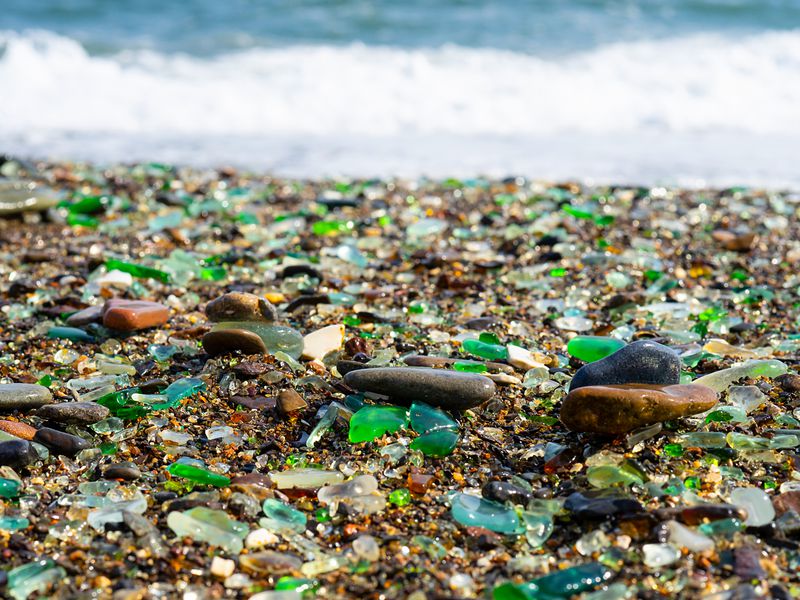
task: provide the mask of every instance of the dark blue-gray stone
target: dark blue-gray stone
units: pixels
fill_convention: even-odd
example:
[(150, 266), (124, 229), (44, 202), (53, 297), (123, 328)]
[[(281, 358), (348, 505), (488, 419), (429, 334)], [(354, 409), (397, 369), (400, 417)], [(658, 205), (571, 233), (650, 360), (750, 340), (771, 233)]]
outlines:
[(19, 467), (23, 467), (31, 464), (38, 460), (38, 455), (32, 444), (28, 441), (24, 440), (9, 440), (0, 442), (0, 465), (4, 466)]
[(649, 340), (641, 340), (632, 343), (603, 359), (583, 366), (577, 371), (570, 384), (570, 391), (585, 386), (604, 385), (615, 385), (637, 383), (671, 385), (680, 383), (681, 362), (677, 353), (666, 346)]
[(33, 440), (46, 446), (54, 453), (69, 456), (74, 456), (79, 452), (92, 446), (89, 442), (78, 436), (46, 427), (41, 427), (35, 434)]
[(388, 396), (392, 402), (400, 404), (410, 404), (417, 401), (452, 410), (466, 410), (482, 404), (495, 394), (495, 385), (492, 380), (482, 375), (422, 367), (377, 367), (349, 371), (344, 378), (344, 383), (356, 390)]

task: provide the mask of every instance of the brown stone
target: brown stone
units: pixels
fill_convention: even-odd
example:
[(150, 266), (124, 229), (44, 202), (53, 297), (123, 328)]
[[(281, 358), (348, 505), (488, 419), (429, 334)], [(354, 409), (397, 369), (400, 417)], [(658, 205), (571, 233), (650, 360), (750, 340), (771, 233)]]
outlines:
[(215, 322), (236, 321), (249, 321), (274, 322), (277, 318), (277, 312), (274, 306), (267, 300), (254, 294), (242, 292), (229, 292), (208, 303), (205, 310), (208, 319)]
[(712, 234), (713, 239), (719, 243), (725, 250), (740, 252), (746, 252), (750, 250), (754, 247), (756, 240), (756, 235), (752, 232), (737, 232), (721, 229), (715, 230)]
[(233, 328), (207, 332), (203, 337), (203, 347), (209, 355), (214, 356), (238, 350), (246, 355), (255, 354), (263, 354), (267, 353), (267, 349), (261, 337), (255, 333), (244, 329)]
[(159, 303), (146, 301), (133, 301), (118, 299), (113, 299), (106, 302), (103, 314), (103, 325), (111, 329), (128, 332), (160, 326), (166, 323), (169, 317), (169, 311), (167, 307)]
[(602, 386), (584, 386), (570, 392), (562, 403), (560, 418), (567, 428), (574, 431), (610, 434), (621, 434), (643, 426), (707, 411), (717, 403), (717, 392), (705, 386), (691, 384), (667, 385), (625, 384)]
[(232, 406), (240, 405), (251, 410), (260, 410), (274, 408), (277, 403), (275, 397), (253, 396), (233, 396), (229, 399)]
[(271, 366), (265, 363), (250, 361), (243, 361), (233, 367), (234, 372), (242, 378), (247, 379), (253, 378), (272, 370)]
[(230, 485), (231, 490), (240, 492), (248, 495), (261, 502), (266, 499), (274, 497), (274, 492), (271, 488), (273, 483), (268, 476), (255, 471), (244, 475), (240, 475), (232, 478)]
[(792, 373), (786, 373), (775, 378), (774, 381), (781, 389), (787, 392), (796, 392), (800, 391), (800, 375)]
[(779, 494), (772, 499), (773, 506), (778, 517), (779, 517), (790, 510), (800, 513), (800, 491), (788, 491)]
[(28, 441), (32, 440), (36, 433), (37, 429), (27, 424), (15, 421), (5, 420), (0, 420), (0, 431), (2, 431), (9, 434)]
[(309, 405), (299, 393), (292, 389), (285, 389), (280, 392), (278, 396), (278, 407), (282, 413), (287, 414), (301, 410), (307, 407)]

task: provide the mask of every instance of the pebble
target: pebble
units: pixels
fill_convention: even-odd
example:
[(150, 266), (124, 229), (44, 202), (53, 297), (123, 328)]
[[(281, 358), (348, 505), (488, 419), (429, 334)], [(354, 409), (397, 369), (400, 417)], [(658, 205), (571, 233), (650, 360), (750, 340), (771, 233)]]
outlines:
[(666, 526), (668, 537), (668, 541), (675, 546), (686, 548), (692, 552), (702, 552), (714, 549), (715, 545), (714, 541), (706, 535), (695, 531), (676, 521), (667, 521)]
[(23, 467), (31, 464), (38, 460), (38, 455), (30, 441), (24, 440), (11, 440), (0, 442), (0, 466)]
[(752, 249), (756, 242), (756, 234), (752, 232), (737, 232), (721, 229), (719, 229), (712, 232), (712, 238), (716, 241), (725, 249), (729, 251), (742, 252), (746, 252)]
[(20, 180), (0, 180), (0, 217), (16, 215), (28, 212), (41, 212), (53, 207), (58, 203), (58, 198), (48, 189), (37, 187), (36, 183)]
[(74, 327), (82, 327), (102, 320), (104, 311), (104, 306), (90, 306), (90, 307), (80, 310), (70, 315), (66, 320), (67, 325)]
[(290, 327), (250, 321), (230, 321), (219, 323), (203, 336), (203, 346), (208, 355), (215, 356), (232, 352), (240, 351), (244, 354), (264, 354), (282, 351), (291, 357), (297, 359), (303, 350), (303, 337), (298, 331)]
[(249, 549), (257, 549), (276, 544), (280, 541), (277, 535), (263, 528), (259, 528), (250, 532), (245, 539), (245, 547)]
[(266, 299), (251, 293), (241, 292), (229, 292), (208, 303), (205, 309), (207, 318), (212, 322), (239, 321), (273, 322), (277, 320), (277, 310), (274, 305)]
[(345, 329), (344, 325), (338, 324), (334, 324), (322, 328), (306, 335), (303, 339), (303, 344), (302, 358), (313, 360), (320, 360), (327, 354), (341, 348), (343, 344), (345, 335)]
[(499, 481), (489, 481), (482, 489), (482, 496), (487, 499), (503, 503), (509, 502), (515, 505), (527, 506), (529, 502), (533, 499), (533, 493), (509, 482)]
[(347, 385), (354, 389), (388, 396), (394, 402), (405, 404), (417, 401), (452, 410), (466, 410), (484, 403), (495, 394), (495, 383), (481, 375), (421, 367), (382, 367), (352, 371), (345, 376), (344, 380)]
[(276, 400), (274, 397), (254, 396), (242, 396), (239, 395), (230, 397), (230, 404), (234, 406), (240, 405), (249, 410), (263, 410), (273, 408), (276, 406)]
[(90, 443), (82, 438), (68, 433), (45, 427), (38, 430), (33, 440), (46, 446), (55, 453), (69, 456), (73, 456), (82, 450), (92, 447)]
[(296, 391), (292, 389), (285, 389), (280, 392), (277, 399), (277, 404), (280, 411), (284, 414), (289, 414), (306, 408), (308, 404), (304, 398)]
[(572, 431), (611, 434), (622, 434), (644, 426), (704, 412), (712, 408), (717, 403), (717, 393), (707, 387), (689, 384), (664, 386), (652, 385), (628, 384), (629, 385), (587, 386), (571, 391), (563, 401), (560, 416), (562, 422)]
[(258, 354), (267, 354), (267, 349), (265, 343), (259, 335), (252, 331), (239, 328), (231, 328), (229, 329), (220, 329), (206, 333), (203, 338), (203, 348), (210, 356), (216, 356), (227, 353), (238, 351), (245, 355)]
[(107, 418), (111, 411), (106, 407), (94, 402), (66, 402), (47, 405), (37, 410), (36, 415), (44, 419), (66, 424), (92, 424)]
[(787, 392), (796, 392), (800, 391), (800, 375), (793, 373), (786, 373), (775, 378), (775, 383), (783, 390)]
[(53, 399), (51, 393), (48, 388), (37, 384), (15, 383), (10, 383), (6, 384), (0, 384), (0, 412), (9, 412), (15, 410), (35, 409), (51, 403)]
[(120, 331), (130, 332), (164, 325), (169, 319), (169, 309), (160, 303), (138, 300), (134, 301), (119, 299), (107, 300), (103, 310), (103, 325), (108, 328)]
[(134, 463), (126, 461), (124, 462), (108, 465), (103, 469), (102, 474), (105, 479), (120, 479), (128, 481), (134, 481), (140, 479), (142, 475), (141, 471)]
[(573, 492), (565, 501), (564, 508), (571, 513), (572, 517), (579, 520), (602, 520), (614, 515), (638, 513), (644, 510), (642, 505), (636, 499), (620, 496), (609, 496), (608, 494), (595, 496), (590, 493)]
[(570, 384), (570, 391), (584, 386), (615, 385), (634, 383), (667, 385), (678, 384), (680, 380), (681, 361), (677, 353), (665, 346), (649, 340), (640, 340), (630, 344), (601, 360), (584, 365), (577, 371)]
[(32, 426), (16, 421), (0, 420), (0, 431), (4, 432), (24, 440), (32, 440), (37, 430)]
[(226, 578), (234, 573), (236, 565), (235, 561), (216, 556), (212, 560), (210, 568), (211, 574), (217, 577)]

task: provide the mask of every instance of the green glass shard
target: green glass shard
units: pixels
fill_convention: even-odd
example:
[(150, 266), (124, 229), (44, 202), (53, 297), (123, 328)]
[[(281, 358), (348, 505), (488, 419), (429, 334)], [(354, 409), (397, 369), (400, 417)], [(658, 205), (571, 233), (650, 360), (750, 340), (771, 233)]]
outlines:
[(64, 339), (82, 342), (94, 342), (96, 338), (80, 328), (56, 326), (58, 327), (51, 327), (46, 334), (49, 339)]
[(350, 419), (349, 442), (354, 443), (372, 441), (388, 433), (394, 433), (408, 424), (408, 409), (402, 407), (386, 405), (368, 405), (358, 410)]
[(154, 279), (164, 283), (169, 283), (170, 279), (169, 274), (161, 270), (116, 259), (108, 259), (105, 265), (109, 271), (116, 270), (131, 274), (134, 277), (146, 279)]
[(210, 485), (218, 487), (224, 487), (230, 485), (230, 479), (223, 475), (218, 474), (197, 466), (179, 462), (168, 465), (167, 470), (171, 475), (192, 481), (204, 485)]
[(623, 341), (615, 338), (598, 336), (576, 336), (567, 343), (567, 352), (572, 356), (588, 363), (594, 362), (602, 359), (614, 353), (622, 348), (626, 345)]
[(508, 351), (506, 347), (501, 345), (485, 343), (479, 340), (467, 339), (462, 344), (464, 351), (479, 357), (491, 360), (504, 360), (508, 358)]
[(452, 453), (456, 446), (459, 439), (459, 434), (455, 431), (448, 429), (441, 429), (425, 433), (412, 441), (409, 447), (413, 450), (421, 451), (424, 455), (432, 457), (443, 457)]

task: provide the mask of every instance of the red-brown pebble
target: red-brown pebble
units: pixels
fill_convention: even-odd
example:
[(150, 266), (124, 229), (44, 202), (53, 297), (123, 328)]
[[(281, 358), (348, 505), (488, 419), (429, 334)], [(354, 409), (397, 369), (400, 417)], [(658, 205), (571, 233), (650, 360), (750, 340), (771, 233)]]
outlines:
[(163, 305), (155, 302), (143, 301), (132, 301), (117, 299), (113, 299), (106, 302), (103, 315), (103, 324), (110, 329), (122, 331), (133, 331), (160, 326), (166, 323), (169, 317), (169, 309)]

